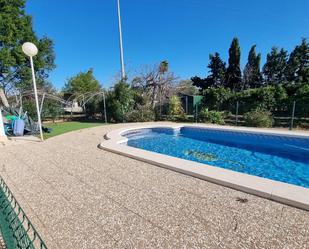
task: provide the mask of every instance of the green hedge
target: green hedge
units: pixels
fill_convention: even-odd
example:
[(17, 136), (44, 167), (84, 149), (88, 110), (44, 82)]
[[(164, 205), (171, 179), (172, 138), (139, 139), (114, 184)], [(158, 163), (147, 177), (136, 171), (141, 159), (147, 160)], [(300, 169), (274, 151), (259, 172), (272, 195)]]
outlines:
[(208, 108), (211, 110), (236, 112), (236, 103), (239, 102), (239, 114), (243, 114), (258, 109), (267, 110), (277, 116), (290, 116), (292, 111), (293, 101), (296, 101), (296, 110), (295, 115), (299, 117), (309, 117), (309, 84), (287, 84), (283, 85), (279, 84), (280, 85), (274, 85), (251, 89), (244, 90), (240, 92), (234, 92), (228, 89), (222, 87), (216, 88), (210, 88), (203, 91), (203, 108)]

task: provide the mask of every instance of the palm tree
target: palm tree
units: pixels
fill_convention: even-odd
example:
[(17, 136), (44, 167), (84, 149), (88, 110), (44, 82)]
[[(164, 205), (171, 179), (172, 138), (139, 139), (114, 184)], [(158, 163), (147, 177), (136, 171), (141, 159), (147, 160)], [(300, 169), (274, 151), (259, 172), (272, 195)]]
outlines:
[(159, 72), (163, 75), (167, 72), (169, 68), (168, 69), (169, 66), (168, 61), (165, 60), (161, 62), (159, 66)]
[(160, 82), (158, 87), (159, 97), (160, 113), (160, 117), (162, 114), (162, 98), (163, 84), (161, 84), (163, 76), (167, 71), (168, 73), (169, 65), (167, 60), (165, 60), (160, 63), (159, 68), (160, 78), (159, 76)]

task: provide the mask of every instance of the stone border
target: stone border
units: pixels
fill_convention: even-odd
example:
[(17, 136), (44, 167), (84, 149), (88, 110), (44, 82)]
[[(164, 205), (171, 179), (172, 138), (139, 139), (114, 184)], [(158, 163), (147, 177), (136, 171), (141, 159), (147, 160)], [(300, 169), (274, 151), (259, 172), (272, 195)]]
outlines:
[(136, 129), (160, 127), (165, 128), (196, 127), (202, 128), (249, 132), (261, 134), (281, 135), (293, 137), (302, 137), (309, 138), (309, 134), (305, 132), (296, 132), (276, 130), (270, 130), (250, 128), (230, 127), (202, 125), (154, 125), (147, 125), (133, 126), (129, 128), (124, 128), (112, 131), (105, 135), (107, 140), (103, 141), (99, 146), (101, 149), (122, 155), (148, 163), (185, 174), (238, 190), (272, 200), (309, 211), (309, 188), (302, 187), (247, 174), (196, 162), (161, 154), (127, 146), (121, 144), (129, 140), (121, 135), (125, 132)]

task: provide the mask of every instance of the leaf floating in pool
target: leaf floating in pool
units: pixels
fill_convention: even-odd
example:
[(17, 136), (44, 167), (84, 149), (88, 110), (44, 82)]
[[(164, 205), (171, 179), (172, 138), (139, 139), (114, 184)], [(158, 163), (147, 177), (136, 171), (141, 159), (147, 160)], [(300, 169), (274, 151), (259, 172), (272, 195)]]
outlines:
[(192, 156), (200, 160), (211, 161), (216, 161), (218, 160), (217, 156), (211, 153), (204, 152), (200, 151), (188, 150), (186, 152), (185, 150), (185, 155), (190, 156)]

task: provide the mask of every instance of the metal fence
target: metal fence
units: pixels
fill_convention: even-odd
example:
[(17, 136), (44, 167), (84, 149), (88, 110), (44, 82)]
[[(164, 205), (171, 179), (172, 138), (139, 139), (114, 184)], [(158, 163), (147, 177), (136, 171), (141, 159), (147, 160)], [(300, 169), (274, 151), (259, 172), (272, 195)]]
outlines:
[(47, 249), (46, 245), (32, 224), (19, 204), (6, 184), (0, 175), (0, 225), (1, 231), (5, 245), (7, 249), (13, 249), (17, 248), (24, 249)]
[[(195, 106), (191, 114), (186, 112), (182, 115), (168, 115), (168, 107), (162, 116), (157, 119), (160, 120), (167, 120), (179, 122), (188, 122), (201, 123), (208, 122), (203, 119), (201, 112), (205, 109), (211, 111), (220, 112), (223, 118), (226, 125), (239, 126), (245, 126), (250, 125), (246, 123), (245, 116), (246, 113), (256, 110), (260, 104), (258, 100), (254, 103), (239, 101), (235, 100), (227, 103), (215, 103), (209, 104), (201, 103)], [(260, 109), (269, 111), (270, 115), (273, 120), (273, 127), (292, 129), (294, 128), (309, 129), (309, 101), (306, 102), (290, 101), (286, 103), (280, 103), (280, 105), (274, 106), (270, 108), (265, 107)]]
[[(273, 110), (270, 110), (272, 114), (274, 121), (274, 127), (285, 127), (291, 129), (298, 127), (305, 128), (309, 128), (309, 115), (308, 117), (309, 103), (299, 103), (295, 101), (291, 101), (293, 102), (283, 104), (280, 107)], [(227, 123), (234, 125), (244, 125), (243, 116), (248, 109), (248, 104), (240, 101), (236, 101), (229, 110), (230, 114), (227, 118)]]

